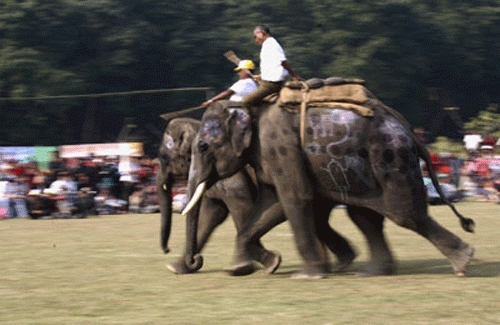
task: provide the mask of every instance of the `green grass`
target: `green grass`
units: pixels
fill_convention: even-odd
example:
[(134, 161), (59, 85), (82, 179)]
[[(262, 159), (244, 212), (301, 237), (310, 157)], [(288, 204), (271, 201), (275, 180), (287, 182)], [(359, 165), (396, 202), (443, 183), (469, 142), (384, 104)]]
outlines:
[(159, 215), (127, 215), (98, 217), (80, 220), (0, 220), (0, 324), (301, 324), (497, 324), (500, 319), (500, 205), (489, 203), (466, 203), (457, 205), (460, 212), (476, 221), (476, 234), (469, 234), (460, 229), (458, 220), (447, 207), (431, 207), (431, 213), (437, 221), (476, 247), (475, 258), (465, 278), (456, 277), (444, 257), (429, 243), (416, 234), (386, 222), (386, 232), (399, 266), (399, 275), (389, 277), (359, 278), (352, 273), (362, 270), (367, 258), (367, 249), (363, 238), (341, 209), (334, 210), (331, 225), (351, 240), (359, 255), (347, 274), (331, 276), (322, 280), (291, 280), (290, 275), (299, 269), (301, 262), (296, 252), (288, 224), (280, 225), (262, 239), (267, 248), (280, 251), (284, 260), (276, 275), (266, 275), (261, 271), (246, 277), (236, 278), (227, 275), (221, 270), (231, 264), (235, 233), (232, 221), (228, 220), (216, 231), (204, 252), (205, 265), (197, 274), (178, 276), (165, 269), (165, 263), (175, 261), (184, 248), (184, 220), (179, 214), (175, 217), (169, 255), (164, 255), (159, 248)]

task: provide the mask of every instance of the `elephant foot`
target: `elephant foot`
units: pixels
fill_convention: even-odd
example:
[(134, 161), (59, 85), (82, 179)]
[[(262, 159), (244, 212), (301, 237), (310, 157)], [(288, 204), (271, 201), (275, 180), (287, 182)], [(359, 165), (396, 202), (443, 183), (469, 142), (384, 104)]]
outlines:
[(180, 259), (182, 260), (172, 263), (166, 265), (167, 269), (176, 274), (186, 274), (191, 273), (189, 269), (186, 266), (183, 259)]
[(341, 258), (339, 258), (339, 260), (332, 270), (333, 273), (342, 273), (346, 271), (346, 270), (352, 263), (357, 256), (357, 254), (353, 253), (348, 255), (349, 256), (344, 256)]
[(240, 263), (224, 269), (229, 275), (234, 276), (243, 276), (248, 275), (254, 273), (257, 269), (255, 265), (251, 260), (250, 262), (246, 262)]
[(464, 243), (464, 247), (455, 256), (449, 258), (452, 266), (456, 275), (459, 276), (465, 276), (466, 270), (467, 265), (469, 264), (474, 254), (474, 249), (471, 245), (467, 244)]
[(388, 264), (378, 265), (370, 265), (362, 272), (358, 274), (358, 276), (363, 277), (385, 276), (393, 275), (396, 274), (397, 269), (394, 263), (386, 263)]
[(172, 272), (179, 275), (193, 273), (200, 269), (201, 267), (202, 266), (192, 269), (190, 269), (186, 264), (184, 257), (181, 257), (179, 260), (173, 263), (170, 263), (166, 265), (167, 269), (168, 269)]
[(280, 254), (276, 252), (272, 251), (268, 251), (260, 261), (264, 267), (264, 272), (267, 274), (272, 274), (277, 270), (281, 263), (282, 259)]
[(330, 265), (327, 263), (322, 263), (318, 265), (308, 265), (303, 268), (304, 269), (299, 272), (294, 274), (291, 278), (294, 279), (321, 279), (326, 278), (328, 274), (330, 269)]

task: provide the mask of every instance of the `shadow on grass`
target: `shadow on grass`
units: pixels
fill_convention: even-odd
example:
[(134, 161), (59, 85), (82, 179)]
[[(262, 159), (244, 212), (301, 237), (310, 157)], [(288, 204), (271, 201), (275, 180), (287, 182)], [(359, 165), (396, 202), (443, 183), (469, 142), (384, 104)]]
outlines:
[[(447, 259), (425, 259), (421, 260), (407, 260), (398, 262), (398, 274), (402, 275), (415, 274), (447, 274), (454, 273), (450, 264)], [(467, 277), (496, 277), (500, 275), (500, 262), (483, 261), (478, 259), (473, 259), (467, 268)]]
[[(454, 273), (450, 264), (447, 259), (423, 259), (419, 260), (405, 260), (397, 262), (397, 271), (396, 275), (440, 274), (452, 274)], [(487, 278), (492, 277), (498, 277), (500, 274), (500, 262), (483, 261), (478, 259), (473, 259), (467, 269), (467, 277)], [(361, 272), (365, 269), (366, 262), (355, 262), (348, 268), (346, 272), (340, 273), (332, 273), (333, 276), (353, 275), (351, 274)], [(290, 276), (297, 272), (301, 269), (301, 265), (286, 265), (280, 267), (275, 274), (279, 276)]]

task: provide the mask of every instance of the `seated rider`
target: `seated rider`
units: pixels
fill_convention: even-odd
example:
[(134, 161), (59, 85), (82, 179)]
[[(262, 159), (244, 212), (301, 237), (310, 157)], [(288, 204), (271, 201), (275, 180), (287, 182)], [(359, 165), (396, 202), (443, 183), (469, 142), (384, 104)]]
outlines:
[(252, 72), (255, 68), (255, 64), (250, 60), (241, 60), (238, 65), (234, 70), (238, 72), (239, 80), (235, 83), (228, 89), (220, 93), (209, 100), (200, 105), (205, 108), (209, 106), (213, 102), (219, 100), (228, 98), (232, 101), (241, 101), (244, 96), (249, 94), (256, 90), (257, 88), (256, 82), (252, 78)]
[(245, 106), (249, 107), (259, 104), (263, 98), (271, 94), (279, 92), (287, 76), (290, 75), (293, 81), (303, 80), (293, 70), (287, 60), (283, 49), (273, 36), (271, 36), (269, 28), (260, 25), (255, 28), (253, 33), (257, 43), (261, 44), (260, 59), (260, 75), (253, 76), (255, 80), (259, 82), (259, 86), (257, 90), (244, 97), (242, 101)]

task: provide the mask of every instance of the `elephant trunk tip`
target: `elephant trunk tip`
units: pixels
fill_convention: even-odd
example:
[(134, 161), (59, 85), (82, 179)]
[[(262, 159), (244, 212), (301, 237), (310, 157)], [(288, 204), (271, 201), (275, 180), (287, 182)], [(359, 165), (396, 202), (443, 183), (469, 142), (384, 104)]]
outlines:
[(187, 267), (191, 273), (194, 272), (198, 271), (203, 265), (203, 257), (199, 254), (197, 254), (191, 257), (189, 256), (186, 256), (185, 262)]
[(170, 251), (171, 250), (167, 247), (163, 247), (163, 250), (164, 254), (168, 254)]

